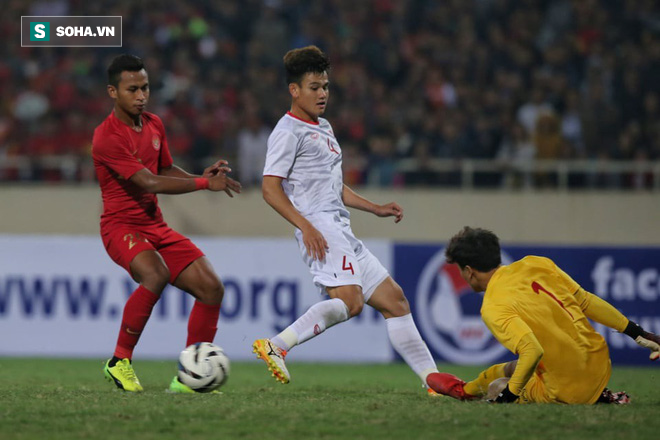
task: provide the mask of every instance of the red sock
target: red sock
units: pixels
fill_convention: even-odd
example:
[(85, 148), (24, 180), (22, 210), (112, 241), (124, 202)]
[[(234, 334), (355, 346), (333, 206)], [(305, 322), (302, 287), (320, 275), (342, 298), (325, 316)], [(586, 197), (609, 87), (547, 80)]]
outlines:
[(125, 305), (123, 313), (121, 326), (115, 351), (114, 356), (121, 359), (127, 358), (131, 360), (133, 351), (146, 324), (151, 314), (153, 308), (160, 296), (152, 292), (140, 285), (130, 296)]
[(217, 326), (220, 310), (220, 305), (210, 305), (195, 301), (189, 317), (188, 326), (188, 336), (186, 346), (199, 342), (213, 342), (217, 330)]

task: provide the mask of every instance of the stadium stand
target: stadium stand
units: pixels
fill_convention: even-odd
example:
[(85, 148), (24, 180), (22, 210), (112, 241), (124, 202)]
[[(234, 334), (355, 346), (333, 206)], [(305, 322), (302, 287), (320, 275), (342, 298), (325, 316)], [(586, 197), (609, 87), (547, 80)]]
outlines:
[[(332, 99), (327, 113), (344, 151), (346, 183), (379, 187), (450, 186), (497, 188), (599, 188), (660, 190), (660, 5), (654, 0), (597, 1), (593, 0), (480, 0), (462, 1), (328, 0), (303, 3), (291, 0), (196, 1), (96, 1), (62, 0), (27, 2), (12, 0), (3, 3), (0, 32), (6, 43), (18, 39), (21, 15), (123, 15), (123, 48), (30, 48), (8, 43), (0, 46), (0, 181), (88, 182), (95, 179), (89, 154), (92, 132), (112, 108), (104, 88), (108, 61), (121, 51), (144, 57), (153, 82), (150, 110), (163, 117), (177, 162), (199, 171), (210, 157), (255, 158), (265, 135), (289, 105), (280, 60), (287, 49), (315, 43), (330, 54)], [(259, 170), (240, 162), (234, 168), (246, 185), (257, 185)]]

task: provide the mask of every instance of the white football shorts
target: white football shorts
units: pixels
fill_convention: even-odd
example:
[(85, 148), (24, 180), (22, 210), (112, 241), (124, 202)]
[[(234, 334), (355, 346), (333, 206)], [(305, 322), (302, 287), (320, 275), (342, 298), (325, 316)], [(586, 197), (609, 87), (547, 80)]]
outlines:
[(323, 212), (306, 217), (312, 224), (326, 239), (329, 248), (323, 261), (314, 260), (307, 254), (307, 250), (302, 240), (302, 232), (296, 228), (295, 234), (303, 260), (309, 267), (315, 284), (320, 288), (322, 294), (326, 293), (325, 288), (347, 285), (357, 285), (361, 286), (365, 302), (366, 303), (377, 287), (390, 275), (380, 262), (364, 245), (362, 241), (356, 238), (351, 229), (349, 219), (332, 212)]

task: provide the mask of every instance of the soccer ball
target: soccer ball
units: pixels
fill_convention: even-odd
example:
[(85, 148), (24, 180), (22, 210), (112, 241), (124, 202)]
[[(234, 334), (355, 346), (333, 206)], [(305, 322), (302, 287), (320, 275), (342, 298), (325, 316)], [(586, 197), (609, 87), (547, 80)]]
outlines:
[(201, 342), (189, 346), (184, 349), (179, 356), (178, 369), (178, 377), (179, 381), (197, 392), (204, 393), (210, 392), (220, 387), (227, 381), (230, 371), (230, 363), (229, 359), (221, 348), (211, 343), (205, 342)]

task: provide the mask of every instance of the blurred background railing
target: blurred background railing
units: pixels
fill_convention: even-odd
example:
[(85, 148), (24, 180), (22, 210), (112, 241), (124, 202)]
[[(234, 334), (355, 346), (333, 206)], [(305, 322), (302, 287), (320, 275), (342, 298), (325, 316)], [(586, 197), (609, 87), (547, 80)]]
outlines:
[[(522, 163), (503, 160), (473, 159), (452, 160), (431, 158), (421, 163), (416, 159), (409, 158), (395, 161), (390, 171), (393, 187), (416, 188), (462, 189), (543, 190), (554, 189), (562, 191), (579, 190), (660, 191), (660, 161), (567, 160), (532, 160)], [(5, 158), (0, 163), (0, 181), (19, 183), (47, 181), (51, 184), (62, 183), (91, 183), (96, 180), (91, 159), (70, 155), (48, 155), (35, 157), (20, 156)], [(377, 182), (382, 179), (376, 169), (371, 175), (371, 181), (363, 182), (363, 186), (378, 187)], [(186, 168), (197, 168), (195, 164), (185, 158), (181, 158), (176, 162)], [(246, 183), (247, 188), (256, 186), (258, 179)], [(215, 158), (205, 158), (201, 163), (211, 163)]]

